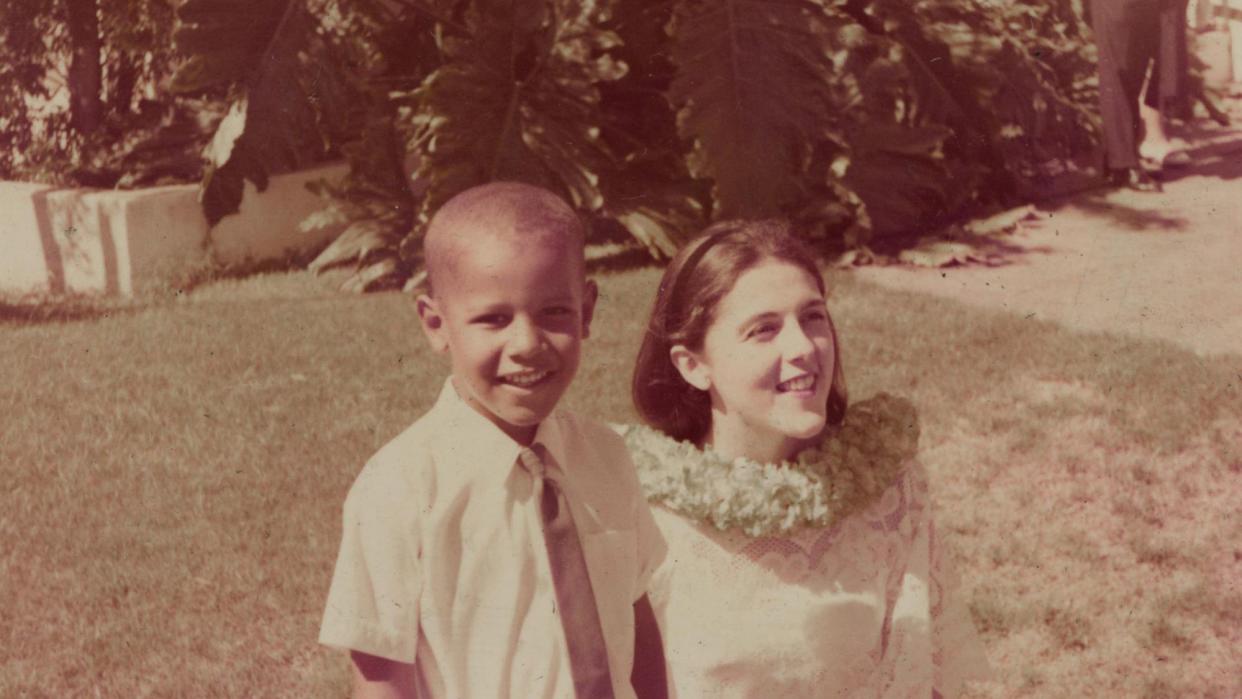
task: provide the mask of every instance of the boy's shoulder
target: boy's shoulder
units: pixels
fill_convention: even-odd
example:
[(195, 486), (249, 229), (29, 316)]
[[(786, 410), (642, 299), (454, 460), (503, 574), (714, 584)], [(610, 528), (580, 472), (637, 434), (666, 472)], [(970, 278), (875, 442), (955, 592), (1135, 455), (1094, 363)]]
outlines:
[(435, 416), (429, 412), (417, 418), (377, 450), (370, 459), (373, 462), (386, 462), (429, 453), (432, 444), (437, 431), (435, 427)]
[(372, 454), (359, 474), (358, 480), (370, 480), (380, 488), (418, 485), (426, 479), (428, 470), (433, 463), (433, 447), (440, 431), (437, 427), (437, 419), (434, 408), (418, 418)]

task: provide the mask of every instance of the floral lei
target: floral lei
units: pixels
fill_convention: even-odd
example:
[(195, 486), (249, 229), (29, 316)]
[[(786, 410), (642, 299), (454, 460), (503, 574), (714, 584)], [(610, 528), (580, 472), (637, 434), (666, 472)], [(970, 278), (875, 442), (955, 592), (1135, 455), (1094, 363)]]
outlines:
[(801, 527), (825, 528), (876, 500), (898, 478), (905, 464), (916, 453), (919, 430), (914, 406), (902, 399), (884, 393), (850, 406), (843, 424), (816, 447), (802, 451), (795, 461), (778, 464), (761, 463), (745, 458), (731, 460), (687, 442), (679, 442), (647, 426), (613, 425), (628, 445), (647, 499), (689, 518), (714, 525), (719, 530), (737, 529), (752, 537), (784, 534)]

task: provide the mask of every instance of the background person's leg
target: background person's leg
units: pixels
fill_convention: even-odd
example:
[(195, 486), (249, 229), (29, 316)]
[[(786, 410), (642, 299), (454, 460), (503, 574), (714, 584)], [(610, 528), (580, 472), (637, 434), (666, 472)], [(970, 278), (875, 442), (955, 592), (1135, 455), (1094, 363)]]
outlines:
[(1091, 0), (1092, 23), (1098, 49), (1099, 93), (1100, 112), (1103, 124), (1104, 168), (1108, 171), (1139, 169), (1138, 141), (1140, 130), (1139, 99), (1147, 68), (1155, 52), (1158, 15), (1160, 0)]
[(1190, 113), (1187, 35), (1187, 10), (1189, 0), (1163, 0), (1157, 21), (1158, 42), (1140, 110), (1143, 127), (1139, 151), (1142, 158), (1158, 169), (1167, 166), (1184, 166), (1190, 164), (1190, 159), (1185, 150), (1185, 144), (1170, 137), (1166, 127), (1168, 118), (1189, 119)]
[(1144, 98), (1144, 104), (1166, 116), (1185, 117), (1188, 105), (1187, 95), (1188, 85), (1187, 9), (1189, 0), (1162, 0), (1155, 21), (1155, 47), (1152, 57), (1154, 61)]

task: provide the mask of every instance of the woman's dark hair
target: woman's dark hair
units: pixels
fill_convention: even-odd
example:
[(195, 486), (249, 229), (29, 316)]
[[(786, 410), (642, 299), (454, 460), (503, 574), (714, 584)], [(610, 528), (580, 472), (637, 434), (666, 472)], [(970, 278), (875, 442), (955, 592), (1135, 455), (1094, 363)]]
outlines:
[[(711, 425), (710, 395), (688, 384), (671, 361), (670, 350), (677, 344), (699, 352), (719, 304), (743, 273), (768, 260), (781, 260), (805, 269), (815, 278), (821, 292), (825, 291), (823, 277), (810, 251), (794, 236), (787, 222), (776, 220), (717, 222), (681, 249), (666, 266), (636, 363), (632, 384), (632, 401), (644, 421), (675, 439), (702, 443)], [(834, 324), (832, 330), (836, 360), (827, 402), (828, 424), (839, 425), (846, 411), (847, 396)]]

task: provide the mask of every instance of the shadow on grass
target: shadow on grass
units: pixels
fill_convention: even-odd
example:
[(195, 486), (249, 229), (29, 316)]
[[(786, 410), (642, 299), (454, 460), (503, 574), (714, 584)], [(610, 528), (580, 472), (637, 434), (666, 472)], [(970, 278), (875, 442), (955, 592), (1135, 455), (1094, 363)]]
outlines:
[[(1075, 162), (1058, 171), (1037, 176), (1025, 182), (1020, 196), (1037, 215), (1026, 218), (1017, 218), (1001, 232), (1011, 231), (1013, 227), (1041, 226), (1044, 218), (1051, 218), (1058, 212), (1071, 210), (1102, 220), (1100, 224), (1112, 230), (1139, 233), (1190, 233), (1190, 220), (1168, 210), (1171, 203), (1184, 208), (1194, 205), (1183, 196), (1171, 201), (1166, 194), (1147, 194), (1120, 189), (1105, 182), (1097, 168), (1085, 162)], [(1167, 183), (1194, 176), (1232, 180), (1242, 176), (1242, 131), (1205, 130), (1196, 139), (1204, 144), (1190, 151), (1192, 162), (1189, 167), (1166, 170), (1161, 179)], [(1022, 255), (1054, 252), (1050, 247), (1026, 245), (996, 233), (977, 236), (952, 235), (953, 225), (935, 236), (938, 245), (965, 246), (966, 250), (959, 254), (949, 251), (948, 257), (961, 257), (935, 267), (969, 265), (1001, 267), (1020, 263)], [(905, 252), (918, 253), (925, 234), (920, 233), (872, 241), (871, 248), (882, 255), (894, 258)]]
[(11, 325), (29, 325), (67, 323), (96, 320), (111, 317), (133, 314), (143, 307), (139, 302), (110, 300), (85, 297), (72, 297), (63, 299), (30, 301), (8, 301), (0, 300), (0, 327)]
[(1192, 163), (1186, 167), (1172, 169), (1166, 168), (1161, 179), (1167, 183), (1191, 177), (1209, 177), (1224, 180), (1235, 180), (1242, 176), (1242, 131), (1235, 131), (1230, 136), (1187, 151)]
[[(1116, 196), (1117, 190), (1105, 184), (1093, 169), (1088, 168), (1050, 179), (1031, 188), (1030, 196), (1040, 202), (1040, 209), (1053, 212), (1071, 206), (1095, 216), (1110, 219), (1119, 226), (1137, 232), (1180, 232), (1188, 230), (1188, 223), (1184, 218), (1164, 214), (1159, 207), (1163, 194), (1146, 195), (1135, 193), (1129, 196)], [(1165, 169), (1158, 179), (1167, 184), (1191, 177), (1201, 177), (1232, 180), (1242, 177), (1242, 130), (1234, 129), (1222, 133), (1219, 129), (1191, 126), (1184, 132), (1189, 141), (1203, 143), (1187, 151), (1192, 161), (1187, 167)], [(1156, 205), (1151, 207), (1131, 205), (1130, 200)]]
[[(1143, 195), (1135, 193), (1132, 198), (1136, 201), (1154, 204), (1152, 208), (1133, 206), (1127, 200), (1118, 201), (1111, 190), (1098, 186), (1046, 201), (1042, 208), (1053, 210), (1072, 205), (1090, 214), (1110, 219), (1120, 226), (1136, 232), (1182, 232), (1188, 230), (1188, 222), (1183, 218), (1163, 213), (1160, 204), (1167, 194)], [(1217, 132), (1200, 137), (1211, 141), (1188, 151), (1192, 163), (1184, 167), (1164, 169), (1159, 178), (1165, 185), (1192, 177), (1214, 178), (1226, 181), (1242, 178), (1242, 131), (1233, 130), (1225, 134)]]
[(1159, 208), (1150, 209), (1137, 207), (1110, 199), (1111, 192), (1104, 190), (1096, 190), (1067, 203), (1091, 215), (1110, 219), (1121, 229), (1133, 232), (1188, 232), (1188, 221), (1184, 218), (1166, 214)]
[[(133, 314), (142, 310), (185, 299), (191, 294), (220, 282), (241, 281), (263, 276), (304, 271), (315, 253), (307, 252), (266, 260), (249, 260), (230, 264), (208, 263), (181, 270), (171, 276), (147, 281), (130, 297), (78, 294), (8, 298), (0, 298), (0, 325), (29, 325), (82, 322)], [(253, 300), (243, 296), (243, 300)]]
[(1189, 232), (1189, 223), (1185, 218), (1164, 213), (1159, 206), (1149, 208), (1132, 205), (1130, 199), (1157, 204), (1162, 200), (1163, 194), (1123, 193), (1120, 199), (1116, 196), (1117, 190), (1106, 187), (1098, 180), (1094, 186), (1043, 201), (1038, 205), (1041, 211), (1053, 214), (1068, 209), (1075, 209), (1094, 217), (1109, 220), (1107, 224), (1111, 229), (1133, 232), (1168, 232), (1172, 233)]
[[(834, 308), (847, 362), (852, 353), (868, 358), (866, 369), (851, 376), (851, 394), (863, 395), (904, 385), (925, 414), (987, 423), (998, 406), (1020, 405), (1035, 399), (1030, 387), (1045, 381), (1084, 387), (1096, 401), (1083, 406), (1082, 418), (1099, 417), (1112, 425), (1115, 441), (1099, 445), (1112, 450), (1138, 446), (1162, 455), (1183, 450), (1200, 437), (1211, 437), (1218, 425), (1242, 422), (1242, 356), (1228, 355), (1204, 358), (1167, 340), (1128, 338), (1102, 331), (1087, 332), (1068, 329), (1052, 321), (1032, 319), (1004, 311), (979, 309), (962, 303), (906, 291), (892, 291), (846, 275), (834, 284), (842, 292)], [(1019, 410), (1017, 426), (1041, 428), (1051, 423)], [(936, 375), (935, 386), (918, 377)], [(1052, 432), (1036, 435), (1039, 440), (1052, 439)]]
[(328, 244), (324, 244), (301, 252), (291, 251), (279, 257), (258, 260), (250, 259), (229, 263), (208, 262), (186, 270), (174, 277), (161, 281), (154, 290), (174, 293), (189, 293), (205, 285), (220, 281), (243, 279), (260, 275), (302, 271), (308, 269), (309, 265)]

